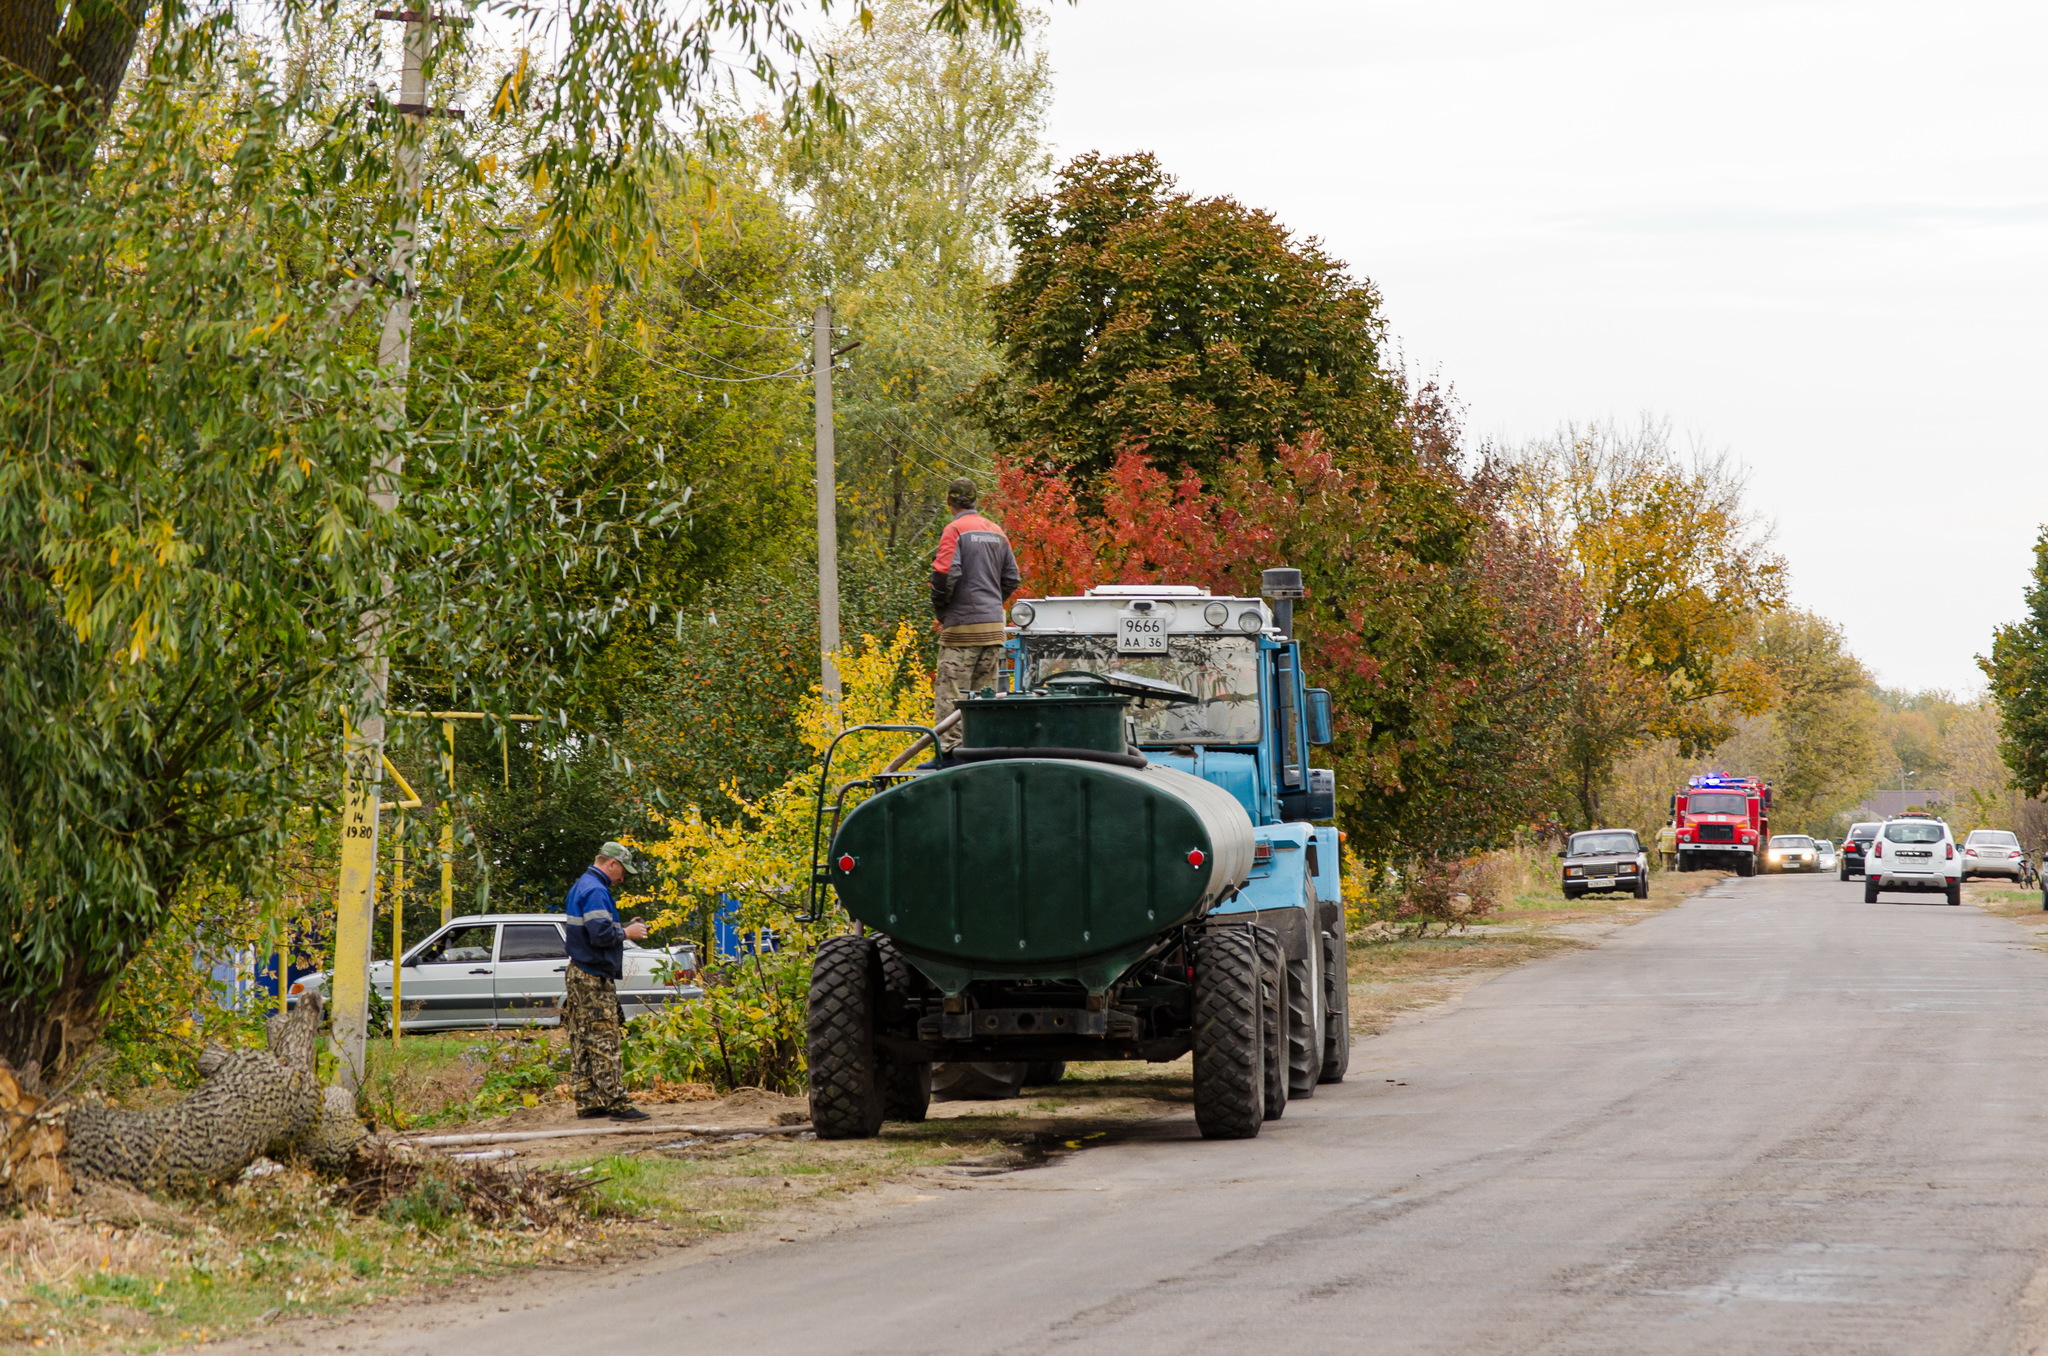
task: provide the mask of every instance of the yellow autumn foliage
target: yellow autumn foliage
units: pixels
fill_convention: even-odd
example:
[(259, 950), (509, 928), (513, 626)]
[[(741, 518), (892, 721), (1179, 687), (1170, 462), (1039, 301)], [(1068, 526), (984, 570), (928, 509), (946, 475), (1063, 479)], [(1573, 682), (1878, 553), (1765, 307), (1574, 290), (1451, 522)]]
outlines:
[[(924, 637), (904, 623), (886, 643), (868, 635), (837, 656), (844, 694), (838, 705), (826, 702), (821, 686), (814, 686), (792, 715), (801, 739), (813, 754), (814, 763), (758, 799), (747, 798), (729, 783), (722, 815), (693, 804), (675, 817), (656, 815), (663, 836), (632, 844), (659, 865), (653, 888), (628, 898), (623, 905), (651, 907), (656, 928), (683, 926), (708, 914), (721, 894), (737, 902), (741, 930), (768, 927), (787, 938), (800, 938), (812, 852), (814, 816), (823, 758), (839, 731), (861, 724), (930, 724), (931, 692), (918, 658)], [(844, 782), (876, 772), (916, 737), (905, 733), (862, 733), (844, 739), (834, 751), (827, 794)]]
[(738, 905), (731, 921), (756, 938), (772, 935), (776, 949), (747, 948), (747, 954), (710, 964), (704, 973), (704, 999), (678, 1005), (629, 1028), (625, 1052), (629, 1084), (662, 1079), (709, 1082), (722, 1090), (746, 1085), (795, 1092), (803, 1089), (805, 1000), (811, 948), (833, 924), (804, 921), (820, 777), (828, 778), (826, 791), (879, 770), (917, 736), (909, 733), (861, 733), (834, 743), (841, 731), (861, 724), (929, 724), (931, 714), (929, 679), (916, 659), (922, 637), (904, 624), (886, 644), (868, 636), (836, 657), (844, 691), (839, 703), (828, 703), (815, 687), (791, 714), (814, 763), (755, 800), (726, 785), (730, 814), (718, 817), (693, 804), (677, 817), (658, 817), (662, 835), (633, 845), (660, 868), (650, 888), (621, 902), (650, 910), (658, 927), (702, 928), (715, 915), (722, 897)]

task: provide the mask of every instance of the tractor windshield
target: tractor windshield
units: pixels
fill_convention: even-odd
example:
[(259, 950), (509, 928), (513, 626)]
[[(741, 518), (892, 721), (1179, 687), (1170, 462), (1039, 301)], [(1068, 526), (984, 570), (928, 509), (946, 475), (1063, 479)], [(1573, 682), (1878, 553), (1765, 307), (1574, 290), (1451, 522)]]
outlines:
[(1023, 684), (1028, 691), (1060, 672), (1121, 673), (1173, 683), (1198, 697), (1197, 702), (1169, 704), (1146, 701), (1134, 705), (1139, 745), (1211, 744), (1234, 745), (1258, 743), (1261, 734), (1257, 644), (1250, 636), (1171, 636), (1166, 654), (1118, 654), (1115, 636), (1033, 636), (1026, 641)]

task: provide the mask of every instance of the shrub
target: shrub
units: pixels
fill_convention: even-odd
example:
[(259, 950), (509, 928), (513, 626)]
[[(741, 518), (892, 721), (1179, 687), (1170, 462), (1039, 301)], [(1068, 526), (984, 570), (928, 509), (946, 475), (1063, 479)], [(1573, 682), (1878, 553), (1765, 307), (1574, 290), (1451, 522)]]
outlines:
[(1426, 858), (1411, 870), (1393, 921), (1412, 929), (1413, 937), (1427, 936), (1432, 926), (1441, 926), (1443, 932), (1460, 931), (1496, 912), (1501, 902), (1502, 869), (1487, 856), (1456, 859)]

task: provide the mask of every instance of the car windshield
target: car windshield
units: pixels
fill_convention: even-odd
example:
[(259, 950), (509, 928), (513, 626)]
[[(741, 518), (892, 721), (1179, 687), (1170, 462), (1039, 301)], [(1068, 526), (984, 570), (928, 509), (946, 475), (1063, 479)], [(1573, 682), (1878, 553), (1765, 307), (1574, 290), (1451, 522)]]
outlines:
[(2019, 845), (2015, 834), (2003, 831), (1976, 831), (1969, 836), (1968, 843), (1975, 844), (2014, 847)]
[(1695, 792), (1687, 797), (1687, 812), (1696, 815), (1746, 815), (1748, 811), (1748, 797), (1738, 793), (1711, 793)]
[(1884, 836), (1888, 842), (1903, 844), (1930, 844), (1940, 842), (1945, 834), (1942, 824), (1927, 822), (1899, 822), (1885, 825)]
[(1812, 849), (1815, 845), (1814, 840), (1809, 837), (1801, 835), (1779, 835), (1771, 837), (1770, 847), (1775, 848), (1798, 849)]
[(1570, 840), (1569, 854), (1575, 856), (1601, 854), (1632, 854), (1641, 850), (1638, 841), (1633, 831), (1598, 831), (1575, 834)]
[(1256, 744), (1261, 737), (1257, 642), (1248, 636), (1171, 636), (1167, 655), (1117, 654), (1114, 636), (1048, 636), (1032, 638), (1026, 642), (1023, 688), (1034, 688), (1061, 672), (1123, 673), (1173, 683), (1198, 697), (1195, 703), (1138, 702), (1133, 708), (1139, 745), (1214, 744)]

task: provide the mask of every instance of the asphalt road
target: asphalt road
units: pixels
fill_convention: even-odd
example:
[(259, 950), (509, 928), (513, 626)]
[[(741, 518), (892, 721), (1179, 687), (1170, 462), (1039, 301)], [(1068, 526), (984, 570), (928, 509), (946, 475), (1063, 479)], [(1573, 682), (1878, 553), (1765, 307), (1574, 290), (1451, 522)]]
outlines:
[(2048, 1327), (2048, 959), (2012, 922), (1911, 897), (1865, 906), (1858, 886), (1823, 877), (1733, 881), (1598, 948), (1504, 973), (1449, 1010), (1358, 1046), (1352, 1080), (1299, 1104), (1252, 1143), (1202, 1143), (1188, 1119), (1155, 1123), (1143, 1138), (964, 1190), (937, 1192), (831, 1236), (710, 1262), (674, 1259), (622, 1282), (591, 1279), (583, 1293), (412, 1335), (359, 1329), (354, 1348), (438, 1356), (532, 1356), (564, 1352), (840, 1354), (1125, 1353), (1899, 1353), (2031, 1353)]

